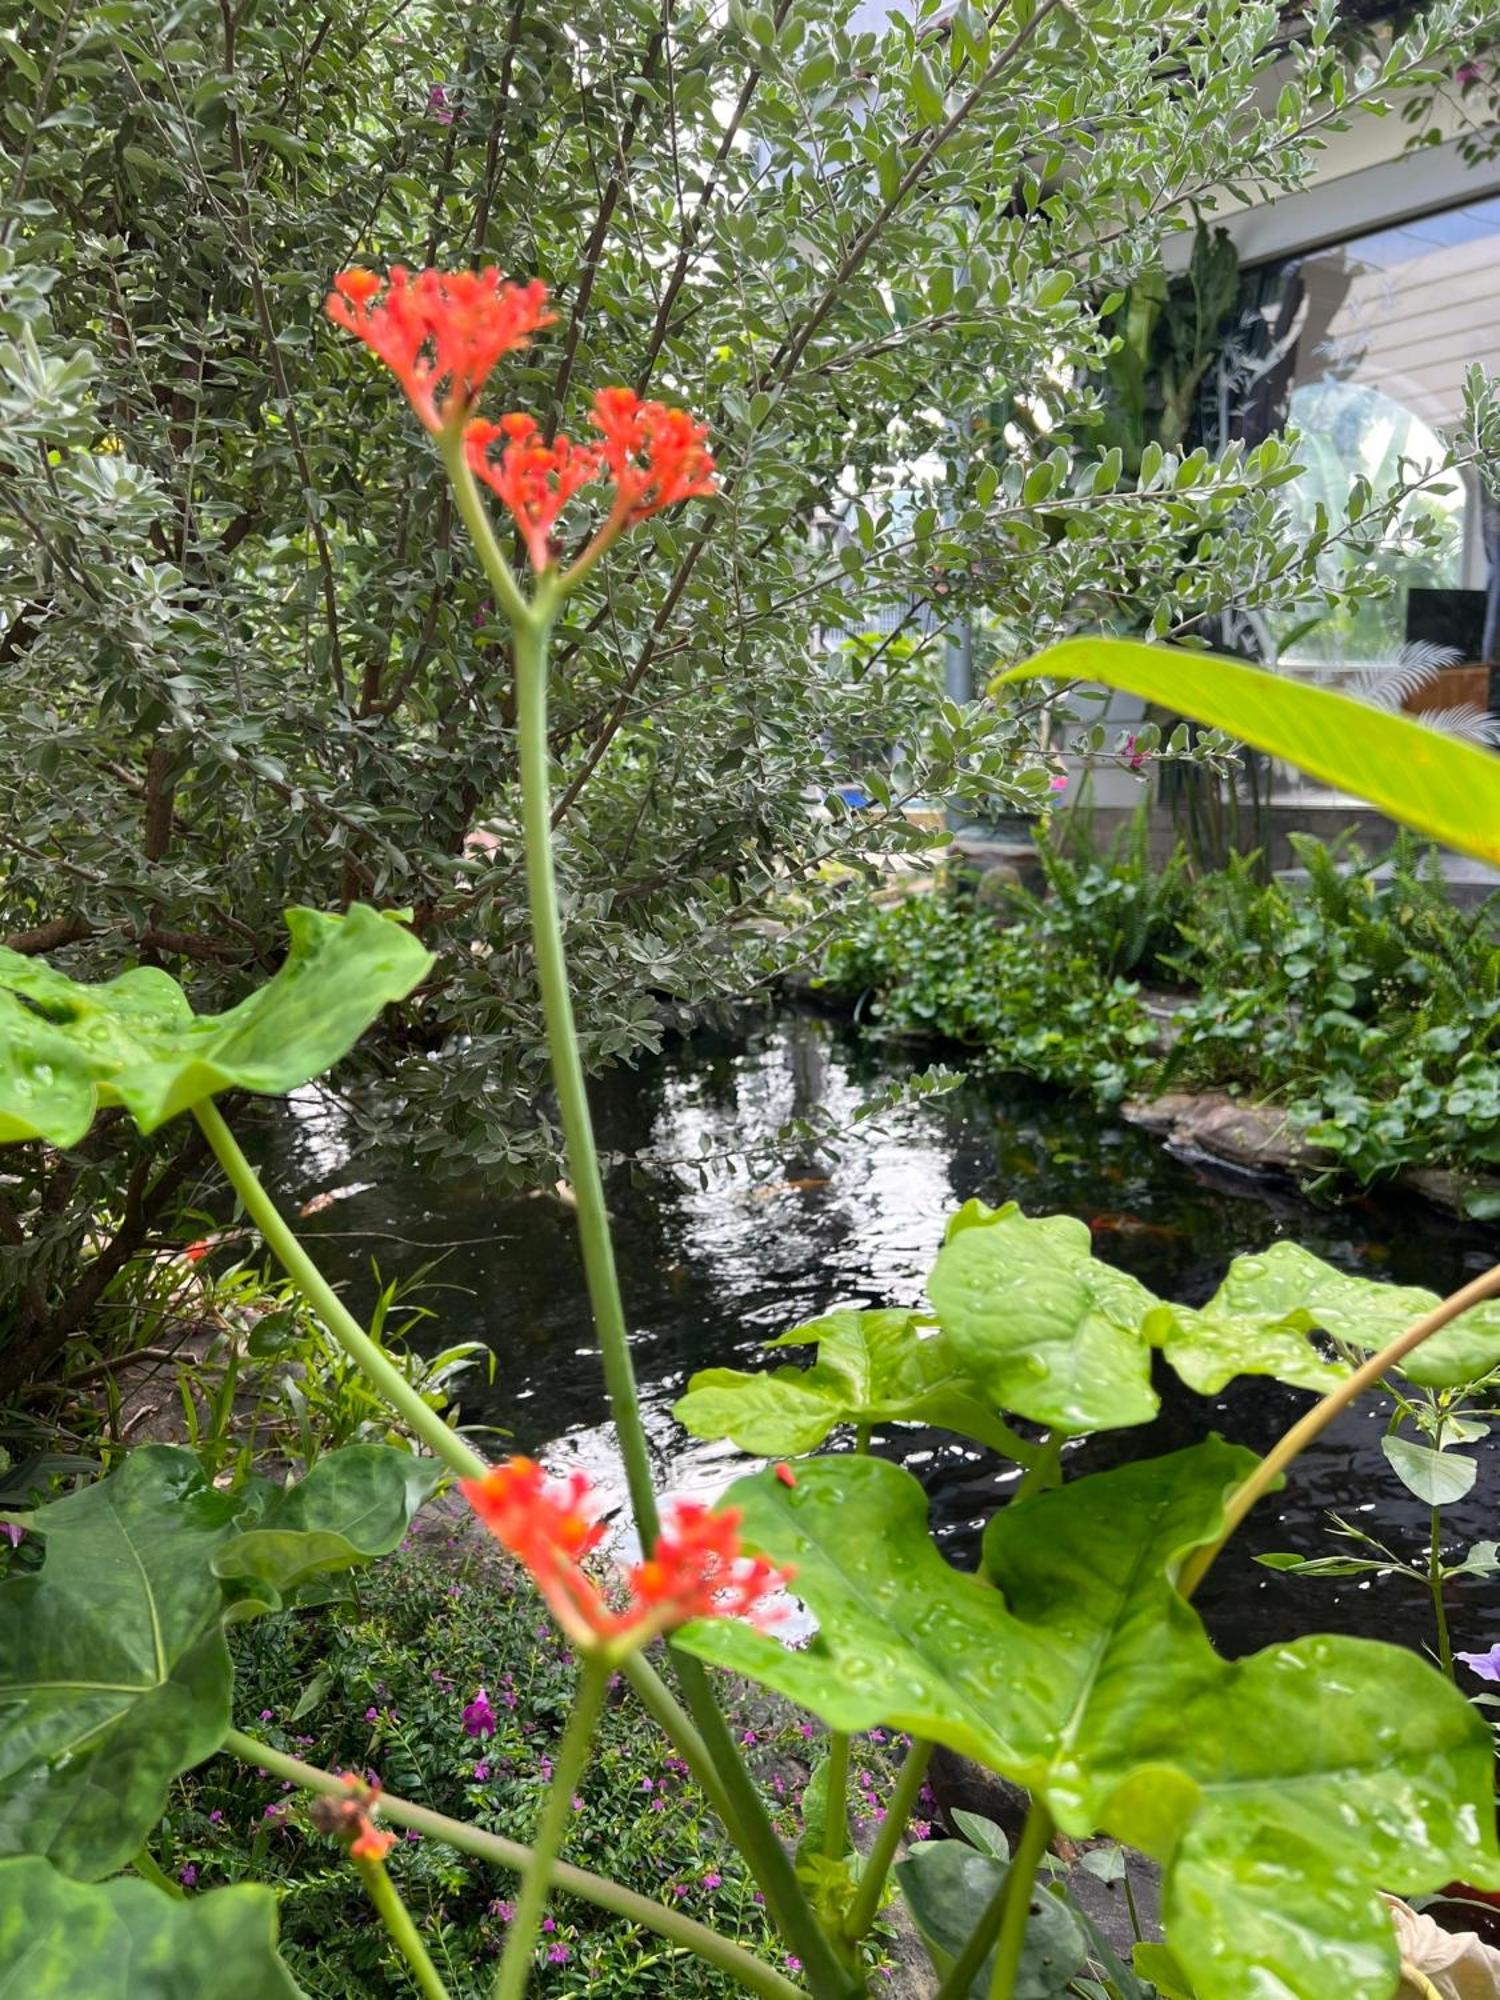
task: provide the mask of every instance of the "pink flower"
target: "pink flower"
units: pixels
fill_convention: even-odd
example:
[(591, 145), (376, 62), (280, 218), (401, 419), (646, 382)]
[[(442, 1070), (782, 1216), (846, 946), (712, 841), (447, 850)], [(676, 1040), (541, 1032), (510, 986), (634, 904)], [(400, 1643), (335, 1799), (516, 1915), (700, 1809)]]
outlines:
[(702, 1878), (702, 1884), (704, 1888), (711, 1890), (717, 1889), (722, 1884), (722, 1877), (718, 1872), (708, 1871)]
[(429, 91), (428, 107), (437, 122), (445, 126), (451, 125), (454, 121), (455, 113), (448, 105), (447, 94), (442, 85), (432, 85)]
[(185, 1865), (179, 1870), (178, 1879), (183, 1886), (190, 1889), (196, 1885), (198, 1878), (198, 1872), (195, 1866), (190, 1863)]
[(1049, 780), (1049, 789), (1055, 793), (1060, 793), (1066, 790), (1069, 782), (1067, 775), (1063, 774), (1055, 774)]
[(496, 1716), (485, 1688), (481, 1685), (472, 1699), (462, 1710), (462, 1725), (465, 1733), (471, 1737), (482, 1738), (494, 1735), (496, 1727)]

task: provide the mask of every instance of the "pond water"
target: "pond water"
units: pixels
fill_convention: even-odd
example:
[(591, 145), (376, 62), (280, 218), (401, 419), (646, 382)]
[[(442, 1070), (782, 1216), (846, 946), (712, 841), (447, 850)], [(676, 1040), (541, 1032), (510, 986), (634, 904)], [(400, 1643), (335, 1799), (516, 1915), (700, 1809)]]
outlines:
[[(835, 1022), (800, 1012), (772, 1017), (737, 1037), (701, 1034), (595, 1089), (601, 1144), (633, 1165), (611, 1173), (609, 1195), (644, 1407), (663, 1489), (713, 1494), (745, 1463), (729, 1445), (701, 1445), (674, 1424), (670, 1405), (698, 1366), (757, 1366), (766, 1339), (835, 1306), (916, 1305), (949, 1214), (969, 1197), (1079, 1215), (1093, 1227), (1095, 1250), (1164, 1296), (1195, 1305), (1214, 1291), (1229, 1260), (1288, 1234), (1347, 1270), (1448, 1291), (1496, 1259), (1497, 1233), (1447, 1220), (1412, 1200), (1366, 1198), (1338, 1209), (1314, 1209), (1290, 1191), (1173, 1159), (1155, 1139), (1053, 1092), (972, 1078), (950, 1093), (872, 1120), (838, 1154), (774, 1148), (785, 1121), (821, 1108), (844, 1124), (903, 1067)], [(425, 1300), (437, 1313), (419, 1338), (434, 1350), (458, 1338), (482, 1338), (497, 1355), (493, 1384), (472, 1376), (463, 1419), (502, 1428), (510, 1448), (584, 1466), (614, 1494), (620, 1484), (569, 1209), (554, 1196), (501, 1199), (476, 1171), (351, 1151), (327, 1101), (307, 1097), (271, 1139), (270, 1177), (294, 1209), (321, 1190), (355, 1186), (302, 1227), (357, 1308), (370, 1302), (372, 1256), (386, 1279), (441, 1257)], [(1385, 1405), (1379, 1398), (1344, 1417), (1298, 1465), (1289, 1491), (1261, 1505), (1198, 1599), (1218, 1642), (1231, 1655), (1308, 1630), (1335, 1629), (1422, 1644), (1430, 1635), (1426, 1594), (1405, 1579), (1310, 1581), (1275, 1574), (1250, 1560), (1258, 1549), (1333, 1554), (1325, 1512), (1334, 1507), (1411, 1559), (1426, 1550), (1427, 1513), (1396, 1481), (1379, 1450)], [(1161, 1369), (1162, 1413), (1148, 1428), (1104, 1434), (1069, 1449), (1069, 1473), (1178, 1447), (1213, 1429), (1263, 1451), (1310, 1400), (1300, 1392), (1246, 1380), (1214, 1400), (1195, 1398)], [(897, 1428), (874, 1443), (921, 1476), (950, 1558), (967, 1564), (1008, 1477), (987, 1454), (938, 1432)], [(1478, 1650), (1500, 1638), (1500, 1580), (1464, 1579), (1449, 1587), (1455, 1645)], [(1488, 1439), (1474, 1493), (1444, 1515), (1453, 1547), (1496, 1537), (1500, 1439)]]

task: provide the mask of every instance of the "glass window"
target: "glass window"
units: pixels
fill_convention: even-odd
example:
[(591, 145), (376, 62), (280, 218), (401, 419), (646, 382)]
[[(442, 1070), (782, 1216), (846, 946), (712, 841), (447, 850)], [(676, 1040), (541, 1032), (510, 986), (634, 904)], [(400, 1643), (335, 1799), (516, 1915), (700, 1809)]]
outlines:
[[(1319, 501), (1338, 511), (1358, 475), (1380, 489), (1406, 468), (1433, 466), (1462, 412), (1462, 384), (1471, 364), (1500, 370), (1500, 197), (1454, 208), (1309, 254), (1285, 273), (1271, 337), (1285, 396), (1285, 422), (1302, 433), (1306, 473), (1289, 492), (1306, 525)], [(1285, 615), (1273, 632), (1284, 665), (1340, 670), (1398, 661), (1408, 640), (1429, 638), (1426, 624), (1437, 618), (1462, 633), (1472, 624), (1474, 637), (1451, 650), (1479, 660), (1490, 651), (1482, 634), (1500, 528), (1476, 485), (1455, 481), (1448, 492), (1416, 495), (1386, 540), (1379, 562), (1396, 587), (1385, 600), (1308, 624), (1308, 616)], [(1434, 545), (1423, 547), (1412, 533), (1419, 514), (1437, 531)], [(1325, 558), (1331, 579), (1347, 557), (1336, 547)], [(1465, 601), (1429, 595), (1463, 590), (1475, 593)]]

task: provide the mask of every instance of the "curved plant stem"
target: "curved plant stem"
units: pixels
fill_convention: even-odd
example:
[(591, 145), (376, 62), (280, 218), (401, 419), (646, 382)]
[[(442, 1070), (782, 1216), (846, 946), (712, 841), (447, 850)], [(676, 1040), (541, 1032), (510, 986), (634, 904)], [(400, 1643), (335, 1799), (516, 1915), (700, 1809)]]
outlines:
[(859, 1877), (856, 1893), (845, 1918), (844, 1935), (853, 1943), (864, 1936), (875, 1919), (893, 1858), (917, 1803), (933, 1749), (931, 1742), (914, 1740), (899, 1773), (886, 1808), (886, 1815)]
[(356, 1362), (414, 1434), (442, 1461), (463, 1477), (483, 1476), (487, 1464), (433, 1411), (346, 1308), (277, 1209), (212, 1100), (194, 1105), (192, 1112), (246, 1212), (277, 1259), (335, 1339)]
[(1292, 1426), (1228, 1500), (1223, 1527), (1216, 1541), (1193, 1552), (1184, 1562), (1178, 1588), (1186, 1599), (1193, 1594), (1232, 1535), (1261, 1497), (1271, 1489), (1303, 1450), (1314, 1441), (1334, 1418), (1421, 1344), (1467, 1310), (1500, 1292), (1500, 1266), (1495, 1266), (1445, 1299), (1433, 1310), (1417, 1319), (1383, 1349), (1368, 1359)]
[[(733, 1941), (722, 1937), (679, 1911), (657, 1903), (609, 1879), (557, 1860), (548, 1871), (552, 1886), (654, 1932), (726, 1972), (747, 1990), (767, 2000), (803, 2000), (801, 1989)], [(511, 1871), (523, 1871), (532, 1857), (529, 1847), (384, 1792), (380, 1793), (379, 1814), (393, 1824), (411, 1827), (475, 1858)], [(339, 1776), (277, 1751), (245, 1733), (231, 1729), (224, 1741), (225, 1752), (308, 1790), (342, 1798), (347, 1788)]]
[(396, 1889), (382, 1861), (355, 1857), (355, 1865), (371, 1902), (390, 1936), (410, 1966), (418, 1986), (426, 2000), (451, 2000), (447, 1990), (402, 1899)]
[(178, 1900), (185, 1900), (184, 1888), (165, 1873), (147, 1847), (143, 1845), (130, 1864), (133, 1871), (144, 1880)]
[(552, 1868), (558, 1858), (571, 1813), (571, 1799), (587, 1762), (610, 1671), (606, 1661), (597, 1655), (586, 1655), (582, 1663), (575, 1705), (560, 1746), (513, 1921), (510, 1926), (494, 1988), (495, 2000), (521, 2000), (526, 1988), (537, 1929), (541, 1919)]
[(1025, 1825), (1005, 1879), (1005, 1893), (990, 1989), (990, 2000), (1013, 2000), (1031, 1911), (1031, 1900), (1038, 1868), (1055, 1829), (1050, 1813), (1039, 1797), (1033, 1797)]

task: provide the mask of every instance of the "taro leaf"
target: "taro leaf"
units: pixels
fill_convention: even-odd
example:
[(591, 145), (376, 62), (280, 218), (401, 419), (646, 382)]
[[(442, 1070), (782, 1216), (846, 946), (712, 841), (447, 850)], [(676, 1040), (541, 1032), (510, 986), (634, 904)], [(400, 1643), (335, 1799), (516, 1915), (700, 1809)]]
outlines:
[(0, 1860), (0, 2000), (204, 2000), (297, 2000), (302, 1993), (276, 1951), (277, 1899), (273, 1889), (256, 1885), (229, 1887), (179, 1901), (140, 1880), (122, 1879), (98, 1887), (70, 1880), (38, 1856)]
[(242, 1512), (237, 1524), (243, 1530), (216, 1552), (212, 1569), (229, 1587), (231, 1620), (277, 1609), (313, 1577), (347, 1569), (394, 1549), (442, 1474), (440, 1465), (386, 1445), (355, 1445), (322, 1455), (302, 1481), (273, 1493), (258, 1516), (248, 1523)]
[[(1206, 1313), (1273, 1320), (1301, 1329), (1321, 1328), (1355, 1350), (1375, 1352), (1441, 1301), (1428, 1290), (1347, 1275), (1293, 1242), (1280, 1241), (1266, 1251), (1235, 1258)], [(1415, 1384), (1433, 1387), (1454, 1387), (1475, 1381), (1500, 1364), (1500, 1300), (1489, 1300), (1469, 1310), (1421, 1345), (1401, 1364), (1400, 1372)]]
[(0, 1585), (0, 1854), (43, 1854), (71, 1874), (96, 1879), (127, 1863), (161, 1815), (171, 1780), (217, 1750), (230, 1723), (232, 1670), (222, 1629), (223, 1591), (211, 1568), (212, 1557), (232, 1534), (235, 1502), (206, 1483), (196, 1462), (186, 1451), (154, 1445), (137, 1450), (109, 1477), (35, 1511), (29, 1524), (46, 1538), (43, 1568)]
[(776, 1458), (813, 1451), (837, 1424), (920, 1423), (940, 1426), (1011, 1456), (1030, 1451), (995, 1414), (983, 1392), (955, 1358), (946, 1340), (913, 1314), (897, 1310), (837, 1311), (772, 1340), (769, 1346), (816, 1345), (819, 1359), (811, 1368), (784, 1367), (765, 1374), (713, 1368), (695, 1373), (673, 1413), (696, 1436), (730, 1439), (743, 1450)]
[(929, 1296), (952, 1352), (998, 1406), (1070, 1434), (1146, 1423), (1159, 1406), (1150, 1382), (1151, 1356), (1141, 1324), (1158, 1300), (1132, 1277), (1093, 1257), (1089, 1228), (1072, 1216), (1025, 1217), (1014, 1203), (994, 1212), (973, 1200), (954, 1217), (928, 1283)]
[(150, 1132), (191, 1106), (231, 1087), (278, 1095), (314, 1078), (347, 1053), (386, 1003), (406, 996), (434, 961), (409, 931), (365, 905), (355, 905), (342, 917), (293, 908), (284, 914), (291, 940), (287, 960), (267, 983), (224, 1014), (195, 1016), (181, 987), (161, 969), (140, 966), (98, 986), (76, 983), (43, 962), (0, 947), (0, 1142), (40, 1137), (68, 1147), (84, 1136), (100, 1106), (123, 1104), (142, 1132)]
[(1399, 1479), (1415, 1496), (1431, 1507), (1440, 1507), (1458, 1502), (1470, 1492), (1477, 1476), (1477, 1461), (1461, 1453), (1441, 1451), (1395, 1436), (1382, 1438), (1382, 1450)]
[(1420, 833), (1493, 864), (1500, 863), (1500, 768), (1492, 754), (1424, 725), (1329, 690), (1226, 659), (1127, 640), (1080, 638), (1063, 641), (997, 678), (996, 686), (1035, 676), (1105, 683), (1224, 731), (1382, 809)]
[(747, 1543), (797, 1570), (796, 1589), (820, 1620), (817, 1638), (798, 1651), (733, 1620), (698, 1620), (678, 1637), (689, 1652), (773, 1686), (847, 1732), (887, 1724), (948, 1745), (1042, 1794), (1062, 1829), (1077, 1838), (1102, 1830), (1162, 1861), (1167, 1935), (1203, 1999), (1389, 2000), (1399, 1969), (1390, 1919), (1376, 1891), (1426, 1892), (1454, 1879), (1500, 1883), (1492, 1804), (1490, 1736), (1474, 1709), (1417, 1655), (1381, 1643), (1323, 1636), (1270, 1647), (1235, 1664), (1221, 1660), (1171, 1582), (1179, 1558), (1220, 1531), (1224, 1496), (1256, 1462), (1253, 1454), (1219, 1441), (1091, 1477), (1011, 1505), (991, 1521), (984, 1542), (990, 1582), (950, 1569), (928, 1538), (923, 1490), (902, 1468), (870, 1458), (810, 1461), (792, 1489), (762, 1473), (732, 1488)]
[(1324, 1360), (1312, 1345), (1307, 1329), (1276, 1319), (1165, 1304), (1148, 1313), (1143, 1329), (1151, 1344), (1160, 1348), (1177, 1375), (1199, 1395), (1217, 1395), (1235, 1376), (1266, 1375), (1293, 1386), (1326, 1392), (1350, 1372), (1343, 1364)]
[[(955, 1839), (916, 1843), (893, 1871), (917, 1928), (940, 1976), (946, 1974), (961, 1952), (979, 1918), (1004, 1880), (1008, 1864)], [(1087, 1963), (1086, 1941), (1066, 1906), (1055, 1896), (1043, 1890), (1035, 1898), (1013, 1990), (1015, 2000), (1057, 2000)], [(989, 1953), (963, 2000), (985, 2000), (990, 1993), (994, 1953)]]

